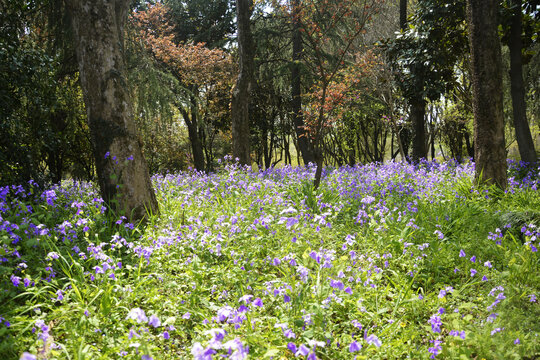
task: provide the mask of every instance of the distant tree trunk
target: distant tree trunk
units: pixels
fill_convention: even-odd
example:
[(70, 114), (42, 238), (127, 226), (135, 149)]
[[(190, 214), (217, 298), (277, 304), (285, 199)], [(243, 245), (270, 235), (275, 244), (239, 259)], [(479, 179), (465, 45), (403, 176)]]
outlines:
[(297, 139), (298, 148), (300, 151), (305, 165), (314, 161), (313, 153), (310, 146), (308, 135), (304, 128), (304, 124), (302, 112), (300, 67), (299, 63), (303, 49), (302, 38), (298, 21), (299, 0), (293, 0), (293, 18), (292, 49), (292, 57), (293, 63), (291, 69), (291, 91), (292, 99), (291, 104), (293, 115), (293, 121)]
[(510, 53), (510, 69), (511, 91), (514, 126), (521, 160), (530, 163), (535, 163), (537, 159), (533, 141), (526, 115), (525, 91), (522, 72), (522, 15), (521, 0), (513, 0), (512, 5), (514, 6), (510, 28), (509, 42), (508, 42)]
[(185, 123), (188, 130), (188, 136), (190, 141), (192, 152), (193, 158), (193, 162), (194, 166), (197, 171), (205, 171), (205, 166), (204, 153), (202, 143), (198, 132), (198, 128), (196, 116), (192, 109), (191, 116), (184, 108), (179, 108)]
[(154, 214), (158, 213), (158, 206), (132, 116), (131, 101), (126, 83), (123, 52), (123, 33), (130, 1), (126, 0), (109, 1), (105, 0), (67, 0), (67, 5), (71, 18), (81, 82), (88, 118), (98, 178), (102, 196), (108, 206), (118, 213), (127, 216), (130, 221), (146, 219), (147, 211)]
[[(402, 157), (402, 161), (408, 161), (407, 156), (408, 158), (408, 145), (404, 144), (408, 144), (407, 131), (398, 131), (397, 136), (397, 140), (399, 148), (399, 151)], [(400, 30), (404, 32), (407, 26), (407, 0), (400, 0), (399, 10)]]
[(324, 109), (328, 83), (323, 82), (321, 88), (322, 88), (321, 101), (315, 134), (314, 149), (314, 158), (316, 166), (317, 166), (314, 179), (314, 189), (317, 190), (319, 186), (321, 181), (323, 164), (324, 159), (323, 150), (324, 142), (323, 135), (324, 113)]
[(476, 167), (476, 178), (478, 182), (486, 182), (494, 184), (505, 190), (507, 184), (506, 169), (506, 159), (503, 114), (502, 73), (501, 51), (497, 28), (498, 24), (497, 17), (499, 3), (498, 0), (467, 0), (467, 18), (469, 29), (469, 40), (471, 52), (471, 67), (473, 91), (474, 131), (474, 143)]
[(427, 156), (426, 137), (425, 122), (426, 106), (425, 102), (422, 98), (418, 98), (410, 101), (410, 117), (412, 122), (413, 130), (413, 142), (412, 157), (413, 161), (417, 161)]
[(406, 29), (407, 17), (407, 0), (400, 0), (399, 6), (400, 20), (400, 29), (404, 31)]
[(238, 31), (239, 65), (239, 72), (236, 84), (233, 90), (231, 109), (232, 127), (233, 157), (238, 158), (241, 164), (247, 165), (251, 165), (250, 150), (249, 108), (249, 103), (254, 71), (254, 48), (250, 25), (250, 19), (253, 7), (253, 0), (236, 0), (236, 4)]

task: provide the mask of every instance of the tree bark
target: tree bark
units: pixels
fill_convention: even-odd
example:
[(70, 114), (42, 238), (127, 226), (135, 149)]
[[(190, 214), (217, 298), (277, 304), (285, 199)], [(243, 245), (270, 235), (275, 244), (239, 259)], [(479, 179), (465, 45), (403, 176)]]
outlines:
[(513, 10), (508, 44), (510, 52), (510, 68), (511, 94), (513, 110), (513, 121), (521, 160), (528, 163), (535, 163), (537, 158), (526, 114), (525, 91), (522, 70), (522, 40), (521, 36), (522, 30), (522, 19), (521, 0), (512, 0)]
[(301, 78), (299, 61), (301, 60), (303, 48), (298, 16), (299, 6), (299, 0), (293, 0), (293, 16), (292, 49), (292, 57), (293, 63), (291, 69), (291, 91), (292, 99), (291, 104), (293, 115), (293, 121), (297, 138), (298, 149), (300, 150), (304, 164), (306, 165), (314, 161), (313, 152), (311, 148), (308, 135), (304, 128), (304, 124), (302, 112), (301, 89)]
[(399, 6), (400, 20), (400, 28), (403, 32), (404, 31), (406, 30), (407, 16), (407, 0), (400, 0)]
[(411, 110), (410, 111), (410, 115), (414, 132), (413, 137), (413, 142), (412, 157), (413, 161), (418, 161), (423, 158), (427, 156), (426, 138), (425, 121), (426, 105), (423, 99), (419, 98), (412, 101), (410, 101)]
[(198, 131), (197, 120), (193, 112), (190, 119), (189, 113), (184, 109), (180, 109), (181, 114), (188, 129), (188, 135), (190, 142), (192, 150), (193, 158), (193, 162), (194, 166), (197, 171), (205, 171), (205, 164), (203, 148), (202, 143), (200, 139)]
[(238, 31), (239, 65), (239, 72), (236, 84), (233, 90), (231, 108), (233, 157), (238, 158), (240, 163), (244, 165), (251, 165), (250, 150), (249, 104), (250, 95), (252, 86), (254, 70), (254, 48), (250, 25), (250, 19), (253, 7), (253, 0), (236, 0), (236, 4)]
[(131, 101), (126, 83), (123, 52), (123, 33), (130, 1), (126, 0), (107, 1), (103, 0), (66, 0), (67, 6), (71, 18), (81, 83), (89, 123), (99, 185), (103, 199), (118, 216), (125, 215), (131, 222), (146, 219), (147, 213), (158, 214), (158, 206), (132, 116)]
[(506, 167), (506, 158), (503, 115), (502, 68), (500, 42), (497, 30), (498, 25), (497, 16), (499, 0), (467, 0), (467, 18), (469, 29), (469, 40), (471, 52), (471, 67), (473, 91), (474, 133), (474, 143), (476, 167), (476, 182), (485, 182), (496, 185), (504, 190), (507, 184)]

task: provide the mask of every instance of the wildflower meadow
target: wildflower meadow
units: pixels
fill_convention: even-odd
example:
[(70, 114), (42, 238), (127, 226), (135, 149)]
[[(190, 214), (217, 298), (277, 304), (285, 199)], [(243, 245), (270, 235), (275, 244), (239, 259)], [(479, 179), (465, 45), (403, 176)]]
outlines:
[(67, 181), (43, 189), (32, 183), (0, 187), (0, 359), (326, 359), (540, 359), (539, 253), (540, 223), (540, 169), (509, 162), (509, 186), (504, 192), (494, 187), (484, 187), (474, 184), (474, 164), (422, 162), (416, 165), (394, 162), (324, 169), (320, 188), (312, 188), (315, 167), (284, 167), (261, 171), (251, 171), (226, 158), (217, 172), (209, 174), (190, 171), (152, 177), (162, 214), (151, 217), (145, 227), (131, 224), (107, 211), (96, 187), (90, 183)]

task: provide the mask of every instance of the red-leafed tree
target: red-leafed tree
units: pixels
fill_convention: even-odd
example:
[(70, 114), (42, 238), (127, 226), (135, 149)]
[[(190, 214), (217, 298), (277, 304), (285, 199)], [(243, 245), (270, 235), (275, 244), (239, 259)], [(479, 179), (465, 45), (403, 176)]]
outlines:
[(284, 7), (285, 12), (293, 17), (293, 22), (300, 33), (305, 47), (301, 61), (309, 68), (312, 74), (313, 84), (309, 96), (310, 102), (306, 120), (317, 166), (314, 182), (315, 189), (319, 186), (321, 177), (324, 156), (322, 143), (326, 128), (331, 125), (332, 111), (340, 100), (345, 90), (338, 82), (342, 71), (348, 64), (353, 63), (360, 46), (359, 40), (372, 16), (377, 10), (382, 0), (306, 0), (302, 1), (294, 1)]
[(159, 3), (149, 7), (146, 11), (137, 12), (133, 16), (134, 25), (139, 29), (140, 36), (146, 47), (158, 62), (169, 71), (179, 82), (177, 106), (187, 128), (192, 150), (194, 167), (200, 171), (206, 170), (205, 161), (205, 156), (202, 143), (207, 135), (203, 124), (207, 106), (215, 104), (215, 101), (211, 100), (216, 92), (221, 94), (230, 92), (234, 79), (234, 67), (229, 54), (220, 49), (211, 49), (200, 43), (176, 42), (174, 28), (170, 21), (169, 8), (165, 5)]

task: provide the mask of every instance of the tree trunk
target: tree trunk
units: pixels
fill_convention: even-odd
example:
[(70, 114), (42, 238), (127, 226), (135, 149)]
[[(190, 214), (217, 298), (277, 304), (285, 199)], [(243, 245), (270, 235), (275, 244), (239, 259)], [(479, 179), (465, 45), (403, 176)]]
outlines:
[(181, 114), (188, 129), (188, 135), (190, 142), (192, 150), (193, 158), (193, 162), (194, 166), (197, 171), (205, 171), (205, 166), (204, 153), (202, 143), (198, 131), (197, 121), (193, 112), (190, 120), (189, 113), (184, 109), (180, 109)]
[(316, 166), (317, 164), (314, 180), (314, 190), (318, 189), (320, 185), (322, 175), (323, 161), (324, 158), (322, 153), (322, 149), (320, 147), (323, 145), (318, 145), (320, 146), (315, 147), (314, 155)]
[(236, 0), (236, 4), (238, 31), (239, 65), (239, 72), (236, 84), (233, 90), (231, 107), (232, 127), (233, 157), (238, 158), (240, 163), (244, 165), (251, 165), (250, 150), (249, 108), (249, 102), (252, 85), (254, 69), (254, 48), (250, 25), (250, 19), (253, 7), (253, 0)]
[(426, 140), (425, 121), (425, 101), (422, 99), (416, 99), (410, 102), (411, 109), (410, 112), (414, 134), (413, 141), (412, 158), (415, 162), (427, 156)]
[(406, 30), (407, 16), (407, 0), (400, 0), (399, 10), (400, 14), (400, 29), (404, 31)]
[(522, 40), (521, 36), (522, 30), (522, 19), (521, 0), (513, 0), (512, 5), (514, 6), (510, 28), (510, 34), (508, 43), (510, 52), (510, 69), (511, 91), (514, 126), (521, 160), (530, 163), (535, 163), (537, 159), (533, 141), (526, 115), (525, 91), (522, 72)]
[(293, 0), (293, 13), (292, 52), (292, 57), (293, 63), (291, 69), (291, 91), (292, 99), (291, 104), (293, 115), (293, 121), (297, 138), (298, 148), (300, 151), (305, 165), (314, 161), (313, 153), (310, 146), (308, 135), (304, 128), (304, 124), (302, 112), (300, 67), (299, 62), (301, 59), (303, 49), (302, 38), (300, 30), (298, 15), (299, 7), (299, 0)]
[(126, 83), (123, 53), (123, 33), (130, 1), (126, 0), (107, 1), (103, 0), (66, 0), (71, 17), (81, 82), (88, 118), (98, 178), (102, 196), (106, 203), (119, 215), (126, 215), (131, 222), (145, 219), (148, 212), (155, 215), (158, 211), (158, 206), (132, 116), (131, 101)]
[(498, 25), (497, 16), (499, 0), (467, 0), (467, 18), (469, 29), (469, 40), (471, 52), (471, 67), (473, 91), (474, 133), (474, 143), (476, 167), (476, 182), (485, 182), (495, 184), (504, 190), (507, 184), (506, 169), (506, 160), (503, 113), (502, 74), (501, 51), (497, 29)]

